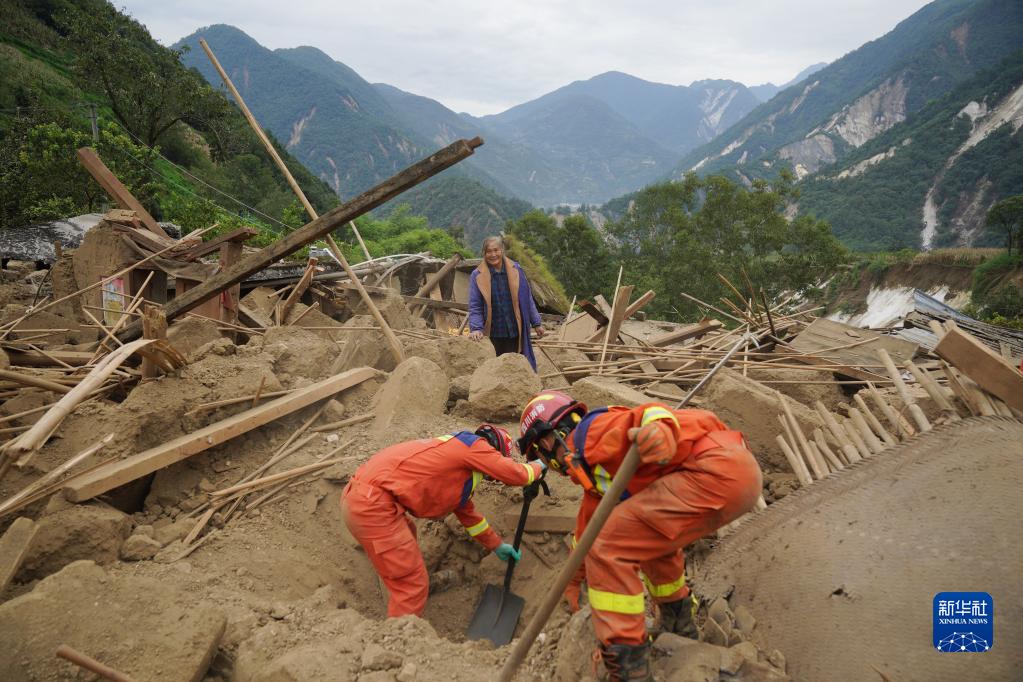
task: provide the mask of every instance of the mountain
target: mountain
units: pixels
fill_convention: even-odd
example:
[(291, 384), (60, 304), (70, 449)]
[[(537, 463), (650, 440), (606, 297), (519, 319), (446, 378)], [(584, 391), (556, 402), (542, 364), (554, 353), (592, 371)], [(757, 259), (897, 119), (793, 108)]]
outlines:
[(827, 62), (821, 62), (812, 65), (803, 70), (792, 79), (781, 86), (777, 86), (772, 83), (767, 83), (755, 86), (750, 86), (749, 89), (760, 102), (766, 102), (773, 98), (777, 93), (801, 82), (813, 74), (827, 66)]
[(1023, 4), (1016, 0), (936, 0), (898, 24), (890, 33), (866, 44), (760, 105), (719, 137), (687, 155), (676, 171), (726, 172), (745, 178), (774, 175), (780, 167), (791, 167), (800, 179), (838, 160), (899, 123), (931, 101), (940, 97), (984, 69), (990, 68), (1019, 48), (1023, 27)]
[(535, 118), (542, 117), (557, 103), (587, 97), (602, 103), (634, 126), (639, 133), (669, 152), (680, 155), (711, 139), (754, 108), (759, 101), (743, 84), (724, 80), (707, 80), (694, 82), (689, 86), (679, 86), (650, 82), (619, 72), (608, 72), (583, 81), (577, 81), (499, 114), (483, 117), (481, 122), (498, 130), (511, 127), (517, 130), (527, 129)]
[(983, 232), (984, 217), (993, 202), (1023, 192), (1023, 49), (993, 68), (981, 72), (852, 152), (841, 161), (808, 178), (801, 189), (800, 210), (829, 220), (838, 236), (853, 247), (895, 249), (946, 246), (1003, 245), (1003, 235)]

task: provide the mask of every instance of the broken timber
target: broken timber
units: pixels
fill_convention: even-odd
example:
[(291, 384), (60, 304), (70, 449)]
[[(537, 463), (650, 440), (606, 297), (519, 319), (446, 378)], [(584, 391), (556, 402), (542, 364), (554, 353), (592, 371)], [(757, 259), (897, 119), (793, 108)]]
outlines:
[(163, 238), (169, 238), (168, 234), (163, 230), (155, 220), (104, 164), (95, 151), (89, 147), (84, 147), (77, 150), (78, 159), (82, 165), (113, 200), (124, 209), (134, 211), (147, 229)]
[(1023, 412), (1023, 374), (1005, 359), (992, 351), (974, 337), (956, 328), (947, 331), (937, 344), (934, 352), (975, 382), (985, 391), (1002, 399), (1009, 407)]
[(37, 524), (32, 520), (26, 517), (20, 517), (11, 524), (0, 539), (0, 593), (4, 590), (9, 582), (17, 572), (30, 547), (38, 528)]
[(101, 467), (78, 479), (64, 489), (66, 499), (75, 502), (87, 500), (232, 439), (237, 436), (354, 386), (376, 375), (378, 371), (364, 367), (350, 370), (261, 405), (117, 462)]
[[(307, 244), (323, 237), (353, 219), (364, 214), (473, 154), (475, 149), (484, 143), (479, 137), (469, 140), (458, 140), (302, 227), (288, 234), (278, 241), (241, 259), (237, 264), (214, 275), (202, 283), (166, 304), (165, 314), (169, 322), (233, 285), (240, 282), (276, 261), (297, 251)], [(117, 336), (122, 342), (139, 338), (142, 333), (142, 321), (136, 321), (123, 329)]]

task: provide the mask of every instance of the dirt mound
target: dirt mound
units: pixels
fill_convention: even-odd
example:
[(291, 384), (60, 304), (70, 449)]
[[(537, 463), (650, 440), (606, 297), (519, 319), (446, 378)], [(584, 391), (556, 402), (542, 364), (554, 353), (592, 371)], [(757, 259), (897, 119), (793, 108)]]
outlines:
[[(750, 374), (752, 378), (804, 405), (811, 406), (819, 399), (830, 411), (836, 411), (838, 404), (849, 400), (831, 372), (823, 371), (810, 371), (799, 369), (775, 369), (763, 371), (758, 369)], [(817, 383), (798, 383), (800, 382), (819, 382)]]
[(378, 330), (375, 320), (372, 316), (355, 316), (344, 322), (343, 328), (371, 328), (369, 329), (356, 329), (339, 333), (340, 348), (332, 368), (332, 373), (336, 374), (357, 367), (366, 366), (389, 372), (395, 368), (395, 359), (382, 332)]
[[(936, 655), (930, 643), (933, 603), (938, 589), (981, 589), (999, 597), (997, 616), (1002, 622), (1018, 622), (1023, 615), (1018, 568), (1023, 559), (1019, 543), (1014, 541), (1022, 508), (1018, 488), (1023, 462), (1018, 456), (1023, 424), (1000, 417), (969, 418), (931, 431), (792, 494), (743, 523), (699, 566), (695, 584), (704, 599), (728, 594), (735, 610), (744, 605), (758, 615), (754, 636), (767, 647), (779, 647), (788, 654), (791, 674), (798, 679), (827, 680), (867, 679), (877, 675), (889, 679), (1015, 679), (1023, 662), (1023, 633), (1013, 626), (996, 630), (997, 639), (989, 652), (975, 655)], [(980, 494), (963, 494), (967, 490), (984, 491)], [(898, 603), (899, 608), (878, 607)], [(963, 453), (970, 453), (965, 467)]]
[[(31, 339), (32, 343), (43, 343), (51, 345), (88, 343), (98, 339), (98, 330), (83, 326), (75, 320), (44, 310), (34, 314), (29, 318), (17, 324), (8, 336), (9, 339)], [(9, 303), (3, 307), (0, 317), (0, 324), (7, 324), (27, 314), (28, 306), (15, 303)]]
[[(754, 380), (744, 377), (738, 372), (723, 367), (706, 387), (701, 395), (703, 408), (714, 411), (729, 428), (741, 431), (761, 465), (785, 472), (791, 471), (783, 452), (779, 448), (776, 442), (776, 436), (784, 431), (777, 418), (782, 411), (777, 392)], [(805, 434), (810, 435), (815, 428), (825, 428), (818, 415), (812, 409), (786, 397), (797, 421)]]
[(446, 375), (435, 363), (420, 357), (414, 357), (406, 360), (397, 367), (374, 397), (373, 406), (375, 414), (373, 429), (377, 435), (382, 435), (392, 429), (405, 432), (416, 423), (417, 419), (443, 413), (448, 399), (449, 385)]
[[(413, 326), (412, 316), (404, 300), (398, 291), (389, 288), (382, 293), (375, 293), (369, 294), (374, 304), (392, 329), (407, 329)], [(360, 316), (365, 315), (370, 315), (369, 309), (362, 300), (358, 292), (348, 291), (347, 295), (349, 306), (354, 315)]]
[(319, 380), (329, 375), (337, 354), (337, 346), (333, 342), (325, 340), (312, 331), (293, 326), (283, 326), (268, 329), (264, 337), (250, 340), (249, 345), (257, 347), (274, 357), (274, 371), (283, 384), (290, 386), (297, 379)]
[(177, 320), (169, 326), (167, 333), (168, 342), (188, 359), (193, 359), (197, 351), (206, 344), (222, 338), (218, 324), (212, 320), (193, 316), (187, 316)]
[(158, 581), (130, 576), (119, 576), (116, 580), (91, 561), (80, 561), (43, 580), (29, 593), (0, 605), (0, 667), (8, 680), (34, 680), (81, 679), (82, 672), (74, 665), (53, 655), (59, 644), (66, 644), (138, 680), (197, 682), (203, 678), (225, 629), (225, 616), (216, 609), (200, 605), (182, 603), (177, 594)]
[(582, 402), (590, 409), (614, 405), (632, 407), (645, 403), (654, 402), (651, 398), (631, 387), (623, 384), (610, 377), (600, 376), (591, 376), (575, 382), (569, 391), (573, 398)]
[(542, 387), (540, 379), (524, 356), (516, 353), (509, 353), (485, 362), (475, 371), (470, 382), (469, 403), (472, 413), (484, 420), (497, 421), (516, 419), (520, 414), (523, 407)]

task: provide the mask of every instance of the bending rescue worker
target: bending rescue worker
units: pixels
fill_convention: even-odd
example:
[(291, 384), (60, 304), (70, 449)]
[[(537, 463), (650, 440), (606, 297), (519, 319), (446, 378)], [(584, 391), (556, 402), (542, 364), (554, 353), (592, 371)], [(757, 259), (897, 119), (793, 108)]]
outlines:
[(649, 641), (644, 622), (644, 583), (659, 608), (663, 630), (695, 638), (694, 600), (685, 581), (683, 547), (723, 526), (750, 510), (761, 493), (762, 475), (758, 464), (747, 448), (741, 433), (729, 430), (712, 412), (697, 409), (673, 410), (655, 402), (634, 408), (612, 407), (587, 411), (587, 407), (561, 392), (549, 391), (537, 395), (525, 407), (521, 418), (519, 448), (530, 460), (541, 459), (552, 469), (584, 487), (574, 538), (579, 538), (634, 441), (642, 460), (621, 500), (613, 510), (565, 595), (572, 611), (579, 608), (580, 585), (585, 579), (595, 633), (600, 643), (600, 653), (611, 680), (652, 680), (649, 663)]
[(504, 429), (484, 423), (473, 433), (465, 432), (396, 444), (379, 451), (357, 470), (343, 492), (341, 502), (344, 523), (363, 548), (389, 592), (388, 618), (411, 614), (422, 616), (428, 596), (429, 580), (424, 561), (416, 540), (416, 527), (409, 515), (419, 518), (440, 519), (453, 512), (473, 538), (504, 561), (521, 559), (520, 553), (501, 539), (471, 502), (472, 494), (485, 474), (507, 485), (524, 486), (531, 484), (540, 476), (545, 465), (540, 462), (524, 463), (511, 460), (511, 437)]

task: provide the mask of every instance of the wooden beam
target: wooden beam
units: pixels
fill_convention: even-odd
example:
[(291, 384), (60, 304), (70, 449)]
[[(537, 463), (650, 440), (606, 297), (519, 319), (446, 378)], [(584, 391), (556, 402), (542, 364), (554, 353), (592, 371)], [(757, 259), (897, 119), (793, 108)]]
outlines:
[(259, 233), (255, 228), (246, 227), (242, 227), (220, 235), (212, 239), (180, 253), (178, 257), (182, 259), (193, 260), (213, 253), (221, 248), (224, 244), (231, 243), (242, 243), (246, 241)]
[(75, 502), (87, 500), (232, 439), (240, 435), (354, 386), (377, 375), (377, 371), (366, 366), (344, 372), (261, 405), (117, 462), (113, 462), (77, 479), (64, 489), (66, 499)]
[(709, 319), (654, 337), (648, 341), (649, 345), (656, 347), (662, 347), (702, 336), (710, 332), (721, 328), (723, 324), (720, 320)]
[(606, 326), (609, 322), (608, 318), (598, 306), (587, 300), (580, 300), (578, 304), (580, 308), (597, 321), (598, 325), (602, 326)]
[(30, 547), (38, 528), (37, 524), (28, 517), (19, 517), (8, 528), (0, 540), (0, 594), (16, 574)]
[[(143, 309), (143, 318), (144, 338), (154, 340), (167, 338), (167, 322), (161, 307), (147, 304)], [(154, 361), (144, 357), (141, 369), (143, 378), (154, 378), (160, 375), (159, 367)]]
[(251, 327), (264, 329), (268, 329), (274, 325), (272, 319), (267, 316), (261, 311), (253, 307), (251, 307), (239, 301), (237, 305), (239, 316), (239, 320), (243, 323)]
[(110, 197), (114, 201), (123, 209), (134, 211), (147, 229), (164, 238), (170, 238), (155, 220), (100, 159), (95, 150), (89, 147), (84, 147), (77, 150), (77, 155), (81, 164), (92, 176)]
[[(288, 234), (267, 247), (242, 258), (236, 265), (214, 275), (198, 286), (169, 302), (165, 307), (165, 313), (169, 322), (226, 289), (318, 239), (322, 238), (348, 221), (366, 213), (473, 154), (475, 148), (483, 144), (481, 137), (470, 140), (458, 140), (302, 227)], [(125, 327), (117, 336), (123, 341), (138, 339), (142, 332), (140, 320)]]
[(8, 356), (12, 366), (25, 367), (53, 367), (58, 366), (62, 363), (73, 366), (80, 366), (88, 364), (94, 353), (81, 351), (49, 350), (42, 352), (38, 350), (6, 347), (4, 349)]
[(314, 257), (310, 257), (305, 270), (303, 274), (279, 309), (279, 317), (277, 321), (278, 325), (284, 325), (291, 310), (308, 288), (316, 271), (316, 267), (318, 259)]
[(991, 350), (971, 335), (957, 328), (952, 328), (947, 331), (935, 347), (935, 353), (968, 377), (985, 391), (1003, 400), (1009, 407), (1023, 412), (1023, 374), (1005, 359)]
[(617, 340), (620, 329), (625, 318), (624, 314), (629, 302), (634, 285), (624, 285), (617, 289), (611, 313), (611, 317), (607, 327), (601, 354), (601, 367), (597, 372), (602, 374), (602, 367), (608, 342), (612, 339)]
[(171, 243), (166, 240), (162, 240), (153, 234), (153, 233), (118, 223), (113, 224), (114, 231), (122, 234), (136, 244), (147, 250), (154, 252), (159, 251), (165, 248)]

